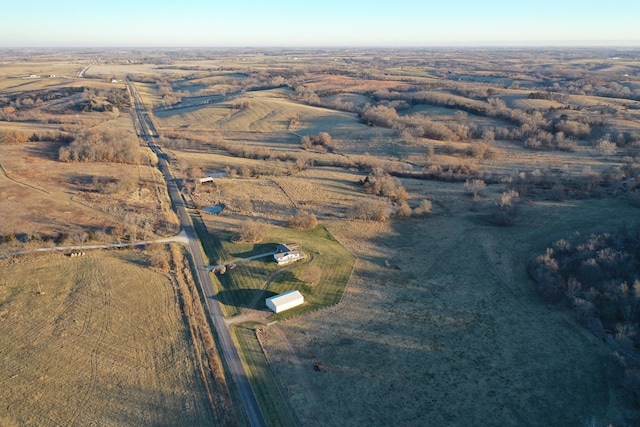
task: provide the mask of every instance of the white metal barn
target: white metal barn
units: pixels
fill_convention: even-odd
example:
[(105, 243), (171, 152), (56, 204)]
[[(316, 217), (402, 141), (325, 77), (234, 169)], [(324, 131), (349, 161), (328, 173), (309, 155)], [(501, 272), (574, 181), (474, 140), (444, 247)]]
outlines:
[(304, 297), (299, 291), (295, 290), (291, 290), (286, 292), (266, 299), (266, 306), (276, 313), (278, 313), (297, 306), (304, 303)]

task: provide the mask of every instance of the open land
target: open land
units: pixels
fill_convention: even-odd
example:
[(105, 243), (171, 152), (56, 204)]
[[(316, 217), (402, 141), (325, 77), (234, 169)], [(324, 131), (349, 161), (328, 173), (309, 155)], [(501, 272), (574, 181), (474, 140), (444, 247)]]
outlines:
[[(575, 234), (638, 227), (640, 191), (640, 54), (637, 50), (599, 49), (460, 50), (164, 51), (78, 53), (40, 52), (28, 61), (13, 51), (0, 56), (0, 196), (2, 253), (70, 242), (142, 240), (177, 233), (177, 222), (153, 153), (137, 141), (124, 81), (134, 84), (159, 135), (154, 139), (170, 161), (212, 266), (218, 295), (268, 422), (286, 425), (425, 425), (626, 425), (638, 423), (637, 384), (620, 380), (620, 368), (611, 356), (619, 350), (620, 330), (596, 337), (567, 306), (546, 302), (535, 290), (526, 266), (554, 242)], [(54, 289), (34, 296), (41, 268), (32, 261), (3, 265), (2, 313), (23, 313), (30, 298), (55, 298)], [(137, 402), (148, 384), (140, 384), (131, 405), (121, 411), (144, 420), (177, 417), (181, 400), (175, 395), (190, 379), (165, 379), (155, 370), (155, 390), (166, 405), (156, 412), (143, 410)], [(75, 261), (51, 254), (47, 270), (62, 277), (64, 262), (108, 272), (117, 261), (141, 274), (155, 275), (172, 296), (167, 279), (117, 255), (91, 256)], [(263, 297), (295, 288), (307, 295), (307, 304), (280, 316), (267, 313)], [(306, 259), (282, 268), (267, 257), (246, 261), (242, 258), (272, 252), (278, 243), (299, 243)], [(4, 418), (18, 423), (49, 419), (80, 423), (85, 411), (53, 416), (53, 409), (27, 416), (25, 407), (10, 405)], [(62, 333), (41, 346), (39, 360), (59, 360), (68, 346)], [(9, 397), (44, 380), (30, 373), (5, 380)], [(99, 376), (84, 383), (91, 391), (83, 405), (91, 408), (112, 382)], [(153, 326), (138, 318), (126, 321), (143, 331), (139, 346), (154, 348)], [(263, 231), (252, 241), (237, 239), (249, 223)], [(296, 229), (296, 215), (320, 221), (307, 230)], [(209, 416), (201, 403), (189, 402), (192, 417)], [(115, 282), (109, 306), (121, 311), (127, 302), (116, 298)], [(115, 407), (106, 402), (95, 416), (104, 421)], [(640, 338), (636, 333), (623, 351), (635, 355)], [(16, 337), (9, 356), (31, 347)], [(45, 309), (30, 322), (55, 323)], [(218, 215), (205, 214), (201, 208), (213, 205), (223, 208)], [(102, 289), (99, 277), (89, 280), (88, 290)], [(193, 364), (182, 343), (180, 361)], [(205, 175), (215, 175), (214, 182), (198, 182)], [(103, 150), (101, 142), (121, 150)], [(94, 372), (97, 358), (87, 360)], [(71, 387), (64, 398), (75, 399)]]
[(105, 252), (99, 251), (73, 258), (60, 254), (29, 256), (1, 261), (0, 298), (0, 324), (2, 377), (0, 423), (4, 425), (177, 425), (200, 425), (214, 422), (204, 383), (174, 285), (167, 277), (148, 268), (148, 254), (135, 251)]

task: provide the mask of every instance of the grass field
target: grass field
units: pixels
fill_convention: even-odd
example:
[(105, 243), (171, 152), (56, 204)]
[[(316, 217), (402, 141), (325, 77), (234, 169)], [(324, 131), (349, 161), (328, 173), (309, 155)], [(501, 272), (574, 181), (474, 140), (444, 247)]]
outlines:
[(147, 269), (148, 259), (141, 253), (130, 251), (106, 252), (90, 252), (84, 257), (70, 258), (61, 254), (23, 257), (18, 260), (0, 260), (0, 364), (3, 368), (0, 380), (0, 425), (90, 425), (113, 426), (138, 425), (198, 425), (211, 424), (213, 419), (175, 291), (171, 282), (164, 276)]
[[(296, 103), (284, 98), (281, 93), (270, 91), (261, 91), (216, 104), (208, 104), (196, 107), (155, 112), (156, 122), (160, 129), (173, 129), (188, 126), (190, 130), (228, 132), (238, 131), (259, 132), (285, 132), (289, 130), (290, 118), (299, 117), (299, 124), (296, 129), (302, 129), (307, 133), (315, 133), (323, 131), (329, 127), (333, 130), (332, 134), (340, 135), (352, 131), (357, 120), (353, 114)], [(244, 102), (251, 104), (249, 108), (242, 110), (232, 109), (233, 105)]]
[[(144, 233), (143, 223), (148, 222), (147, 234), (157, 233), (162, 234), (175, 232), (176, 217), (169, 207), (168, 196), (159, 171), (154, 166), (146, 165), (67, 163), (57, 161), (57, 154), (60, 143), (43, 141), (11, 145), (0, 145), (0, 164), (6, 174), (0, 172), (0, 192), (3, 202), (0, 206), (0, 215), (4, 219), (0, 225), (0, 235), (30, 235), (34, 233), (41, 233), (53, 236), (63, 233), (71, 236), (89, 231), (103, 234), (121, 227), (127, 222), (135, 221), (137, 233), (142, 237)], [(134, 184), (130, 190), (113, 194), (104, 194), (94, 190), (93, 183), (99, 179), (128, 181)]]
[(232, 326), (232, 331), (250, 381), (268, 425), (289, 426), (294, 426), (296, 424), (285, 402), (282, 398), (270, 369), (268, 362), (263, 353), (262, 347), (256, 336), (255, 325), (247, 324), (240, 324)]
[[(269, 257), (239, 263), (216, 277), (217, 295), (270, 425), (580, 425), (637, 425), (640, 415), (613, 380), (610, 348), (592, 338), (566, 310), (546, 304), (533, 291), (525, 264), (554, 241), (578, 231), (638, 223), (637, 206), (640, 100), (636, 76), (640, 64), (625, 53), (618, 63), (603, 62), (601, 50), (442, 50), (214, 52), (184, 50), (168, 52), (104, 52), (102, 56), (40, 54), (23, 64), (6, 52), (0, 63), (0, 131), (80, 133), (80, 129), (132, 129), (129, 115), (117, 111), (51, 112), (51, 107), (72, 106), (96, 89), (114, 88), (110, 77), (134, 76), (135, 84), (155, 121), (185, 199), (196, 206), (223, 205), (219, 216), (191, 212), (212, 266), (273, 251), (278, 243), (298, 242), (307, 259), (281, 268)], [(19, 368), (17, 376), (1, 379), (0, 424), (144, 424), (209, 423), (198, 396), (183, 397), (186, 386), (201, 387), (193, 377), (175, 378), (157, 356), (190, 370), (190, 354), (178, 338), (166, 345), (162, 325), (172, 317), (139, 302), (165, 279), (144, 269), (145, 261), (134, 251), (74, 259), (51, 255), (0, 267), (0, 313), (0, 328), (9, 325), (5, 366)], [(31, 142), (14, 145), (0, 144), (0, 161), (7, 174), (0, 174), (0, 235), (68, 232), (70, 240), (81, 238), (83, 231), (115, 230), (112, 239), (151, 234), (173, 234), (176, 225), (158, 169), (148, 165), (60, 163), (56, 157), (59, 143)], [(401, 200), (412, 210), (425, 200), (432, 202), (431, 213), (378, 222), (350, 220), (356, 208), (380, 200), (392, 216)], [(87, 403), (72, 390), (66, 406), (48, 394), (55, 384), (72, 389), (74, 379), (61, 364), (70, 357), (88, 371), (112, 375), (80, 377)], [(299, 289), (307, 299), (304, 306), (275, 316), (266, 309), (264, 298), (291, 289)], [(513, 226), (494, 226), (499, 196), (512, 188), (521, 193)], [(232, 244), (229, 240), (247, 218), (261, 223), (266, 235), (260, 244)], [(94, 178), (124, 179), (137, 183), (134, 190), (108, 196), (93, 190)], [(322, 225), (303, 233), (283, 227), (299, 208), (314, 213)], [(365, 194), (362, 181), (384, 175), (386, 186), (403, 186), (392, 195)], [(42, 100), (56, 86), (86, 87), (64, 99)], [(31, 74), (76, 73), (93, 61), (84, 78), (22, 78)], [(331, 145), (301, 145), (303, 136), (329, 132)], [(464, 189), (465, 179), (483, 179), (487, 185), (475, 199)], [(115, 300), (132, 278), (143, 283), (129, 301)], [(226, 171), (230, 176), (204, 185), (194, 183), (199, 175)], [(122, 317), (128, 328), (115, 323), (114, 313), (124, 309), (148, 316), (142, 319)], [(146, 378), (119, 373), (144, 359)], [(81, 418), (97, 395), (104, 396), (92, 418)], [(616, 144), (609, 154), (596, 145), (606, 134)], [(365, 119), (370, 106), (382, 106), (380, 122)], [(191, 335), (209, 336), (200, 319), (190, 326)], [(196, 345), (191, 352), (213, 354), (211, 338), (207, 345)], [(189, 269), (181, 268), (181, 288), (190, 289)], [(33, 301), (56, 297), (56, 304), (40, 306)], [(32, 345), (13, 333), (41, 339)], [(189, 289), (190, 304), (199, 305), (197, 294)], [(114, 331), (122, 331), (122, 340), (110, 342)], [(93, 332), (108, 320), (114, 327)], [(45, 409), (31, 416), (28, 405)], [(130, 416), (112, 421), (106, 413)], [(67, 379), (52, 381), (59, 369)]]
[[(226, 274), (217, 274), (214, 282), (218, 287), (218, 298), (226, 316), (235, 316), (241, 313), (244, 308), (266, 311), (265, 298), (277, 294), (293, 289), (300, 290), (305, 297), (305, 305), (268, 317), (272, 320), (281, 320), (338, 303), (350, 278), (355, 258), (330, 235), (322, 225), (311, 231), (301, 231), (278, 227), (268, 227), (266, 237), (258, 244), (230, 244), (231, 233), (215, 227), (213, 220), (207, 226), (208, 230), (205, 245), (205, 250), (213, 265), (224, 264), (252, 256), (275, 251), (278, 243), (298, 243), (307, 258), (294, 264), (281, 267), (276, 264), (272, 256), (237, 263), (233, 269), (227, 269)], [(313, 281), (309, 277), (309, 271), (313, 272)]]
[[(420, 425), (426, 420), (435, 425), (582, 425), (593, 418), (602, 422), (622, 419), (603, 361), (603, 349), (560, 311), (543, 303), (534, 293), (525, 269), (527, 260), (541, 252), (548, 243), (566, 234), (566, 230), (585, 231), (598, 227), (615, 226), (635, 218), (635, 209), (624, 205), (593, 201), (528, 206), (518, 226), (506, 229), (486, 225), (480, 213), (439, 216), (421, 221), (411, 220), (376, 227), (353, 224), (337, 224), (331, 229), (358, 257), (355, 274), (340, 305), (291, 320), (266, 329), (265, 350), (303, 425), (320, 420), (327, 425), (337, 425), (347, 418), (353, 425), (388, 424)], [(385, 270), (384, 259), (391, 259), (401, 270)], [(313, 368), (318, 363), (322, 368), (320, 373)]]

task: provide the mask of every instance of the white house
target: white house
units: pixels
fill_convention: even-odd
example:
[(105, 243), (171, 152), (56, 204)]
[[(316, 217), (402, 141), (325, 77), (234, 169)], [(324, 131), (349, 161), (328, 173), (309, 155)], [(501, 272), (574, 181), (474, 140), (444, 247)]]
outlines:
[(266, 299), (266, 303), (267, 307), (277, 313), (284, 311), (302, 304), (304, 303), (304, 297), (299, 291), (295, 290), (291, 290), (286, 292)]
[(274, 254), (274, 258), (279, 265), (284, 265), (295, 261), (304, 258), (304, 254), (298, 250), (299, 245), (295, 244), (279, 244), (276, 253)]
[(206, 176), (208, 177), (199, 178), (198, 181), (200, 183), (213, 182), (214, 180), (214, 178), (210, 176)]

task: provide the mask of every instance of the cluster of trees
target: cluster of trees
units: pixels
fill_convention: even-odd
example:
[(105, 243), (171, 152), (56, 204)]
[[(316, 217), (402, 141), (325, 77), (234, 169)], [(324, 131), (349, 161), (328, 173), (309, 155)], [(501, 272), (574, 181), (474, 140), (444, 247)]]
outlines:
[(127, 88), (114, 88), (104, 89), (89, 87), (67, 87), (57, 89), (28, 92), (16, 95), (0, 97), (0, 119), (5, 121), (22, 120), (35, 120), (42, 121), (46, 120), (38, 113), (38, 108), (48, 101), (65, 100), (54, 104), (48, 104), (42, 111), (50, 113), (80, 112), (96, 111), (100, 112), (117, 110), (125, 112), (129, 112), (131, 101)]
[[(398, 130), (408, 137), (424, 137), (438, 140), (465, 141), (472, 139), (481, 139), (488, 143), (496, 139), (522, 141), (526, 147), (536, 149), (556, 149), (566, 151), (574, 151), (578, 140), (587, 139), (591, 136), (593, 126), (600, 126), (604, 124), (604, 120), (592, 117), (580, 116), (573, 118), (564, 115), (556, 119), (546, 118), (542, 111), (509, 108), (501, 98), (489, 96), (483, 100), (466, 98), (445, 90), (426, 91), (415, 87), (413, 91), (409, 90), (397, 91), (381, 90), (371, 94), (372, 99), (377, 101), (376, 105), (367, 105), (361, 109), (355, 109), (364, 123)], [(433, 105), (457, 109), (454, 119), (446, 122), (434, 120), (420, 113), (400, 115), (400, 111), (416, 105)], [(500, 119), (510, 123), (510, 125), (500, 126), (468, 125), (466, 118), (467, 113)], [(546, 92), (533, 92), (528, 96), (533, 99), (553, 99), (559, 102), (565, 102), (567, 97), (562, 93)], [(638, 140), (631, 135), (616, 135), (615, 141), (618, 146), (626, 142)], [(321, 98), (314, 103), (322, 104)]]
[(318, 221), (316, 217), (313, 213), (303, 210), (298, 210), (295, 215), (290, 216), (287, 221), (287, 225), (292, 228), (303, 230), (309, 230), (313, 229), (318, 225)]
[(326, 132), (321, 132), (316, 135), (305, 135), (301, 136), (300, 141), (301, 145), (303, 149), (308, 150), (314, 148), (319, 148), (324, 151), (333, 152), (334, 148), (333, 142), (332, 138), (330, 134)]
[(124, 131), (106, 130), (108, 131), (92, 130), (88, 130), (79, 134), (75, 140), (69, 144), (60, 147), (58, 155), (59, 160), (65, 162), (108, 162), (134, 164), (139, 164), (141, 159), (142, 152), (137, 137), (131, 133)]
[(231, 109), (234, 110), (242, 111), (249, 110), (252, 108), (252, 103), (248, 100), (243, 100), (234, 103), (231, 105)]
[(91, 230), (74, 233), (62, 232), (51, 234), (41, 232), (27, 233), (11, 233), (4, 235), (0, 235), (0, 243), (10, 247), (23, 246), (35, 246), (39, 247), (46, 246), (55, 246), (76, 244), (80, 245), (89, 242), (103, 242), (107, 240), (108, 233), (112, 233), (113, 229), (106, 229), (104, 230)]
[(353, 220), (374, 221), (384, 222), (389, 218), (391, 209), (389, 201), (385, 199), (371, 199), (355, 205), (350, 208), (348, 214), (348, 218)]
[(529, 264), (528, 271), (533, 279), (540, 294), (548, 300), (561, 303), (573, 309), (580, 322), (597, 336), (606, 341), (613, 349), (615, 357), (620, 363), (623, 383), (635, 397), (636, 402), (640, 402), (640, 355), (636, 352), (640, 344), (640, 253), (638, 249), (640, 234), (638, 230), (622, 229), (615, 232), (584, 235), (576, 233), (568, 239), (561, 239), (557, 241)]
[(32, 133), (29, 137), (25, 133), (13, 130), (0, 130), (0, 144), (16, 144), (28, 142), (37, 142), (41, 141), (60, 142), (67, 143), (72, 142), (74, 138), (71, 135), (59, 132)]
[(231, 238), (232, 242), (255, 243), (261, 242), (265, 235), (266, 231), (264, 225), (252, 220), (245, 220), (241, 225), (237, 233)]
[(388, 174), (379, 168), (374, 168), (371, 173), (359, 182), (362, 186), (363, 192), (388, 199), (384, 204), (378, 203), (371, 203), (358, 206), (351, 212), (351, 216), (355, 219), (361, 219), (386, 220), (390, 214), (400, 217), (419, 216), (430, 214), (432, 205), (428, 199), (423, 199), (418, 206), (412, 210), (409, 204), (409, 194), (402, 185), (399, 179)]
[(161, 97), (161, 101), (160, 105), (165, 107), (177, 104), (181, 102), (183, 98), (183, 94), (181, 93), (174, 92), (172, 85), (166, 77), (162, 77), (155, 81), (156, 86), (157, 84), (158, 91)]
[(8, 107), (12, 107), (15, 109), (27, 109), (37, 106), (43, 102), (60, 99), (74, 95), (74, 94), (83, 92), (86, 89), (82, 87), (64, 87), (54, 89), (23, 92), (17, 94), (0, 96), (0, 108)]
[(86, 87), (83, 94), (85, 99), (87, 99), (91, 105), (92, 110), (97, 111), (113, 111), (114, 108), (118, 108), (121, 112), (128, 112), (131, 106), (131, 101), (129, 93), (126, 88), (113, 88), (106, 90)]
[(632, 100), (640, 100), (640, 89), (634, 88), (634, 89), (614, 81), (605, 82), (600, 78), (586, 77), (556, 82), (548, 88), (551, 91), (579, 95), (592, 95), (605, 97), (620, 98)]
[(421, 137), (439, 140), (444, 140), (461, 141), (468, 140), (470, 136), (470, 128), (466, 124), (457, 122), (442, 122), (433, 120), (423, 115), (418, 114), (412, 115), (400, 116), (395, 108), (382, 105), (379, 105), (366, 108), (360, 113), (360, 117), (363, 122), (372, 125), (394, 129), (408, 132), (408, 134), (414, 137)]

